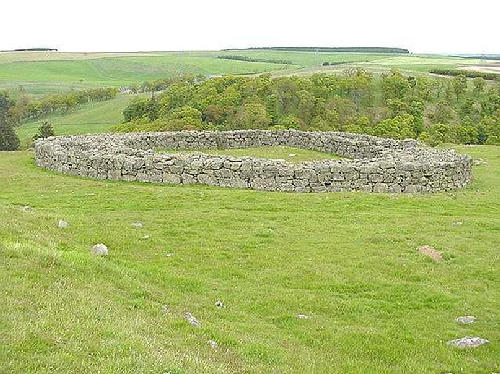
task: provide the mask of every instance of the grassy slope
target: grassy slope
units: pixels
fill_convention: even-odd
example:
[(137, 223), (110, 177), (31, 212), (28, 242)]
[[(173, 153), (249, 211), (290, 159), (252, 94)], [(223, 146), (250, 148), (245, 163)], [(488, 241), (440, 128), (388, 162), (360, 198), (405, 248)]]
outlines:
[(289, 68), (288, 65), (271, 64), (217, 59), (210, 56), (200, 56), (178, 53), (159, 56), (119, 57), (74, 60), (32, 61), (15, 62), (0, 64), (0, 89), (6, 89), (15, 90), (22, 86), (26, 92), (41, 94), (53, 91), (58, 92), (75, 88), (80, 88), (92, 86), (121, 86), (129, 84), (140, 83), (146, 80), (151, 80), (169, 77), (187, 73), (208, 75), (231, 74), (248, 74)]
[[(31, 152), (1, 153), (0, 157), (0, 291), (3, 306), (0, 310), (0, 365), (5, 372), (208, 373), (262, 372), (415, 373), (440, 372), (488, 373), (499, 371), (499, 266), (498, 247), (500, 232), (500, 151), (499, 147), (459, 147), (473, 156), (488, 159), (488, 165), (474, 167), (474, 183), (464, 191), (428, 195), (406, 196), (357, 193), (312, 194), (292, 194), (191, 186), (165, 186), (135, 183), (97, 181), (43, 171), (34, 166)], [(492, 343), (474, 350), (452, 350), (445, 341), (467, 335), (482, 336)], [(427, 244), (444, 253), (445, 260), (437, 263), (418, 254), (416, 247)], [(110, 257), (92, 258), (88, 249), (98, 241), (109, 245)], [(477, 315), (477, 323), (463, 327), (452, 321), (457, 315)], [(188, 310), (204, 324), (200, 330), (189, 325), (181, 316)], [(68, 220), (71, 226), (65, 230), (56, 228), (58, 219)], [(207, 343), (210, 338), (216, 340), (221, 348), (214, 352)], [(299, 312), (313, 316), (304, 321), (293, 317)], [(132, 221), (144, 221), (142, 230), (131, 227)], [(221, 299), (227, 306), (218, 310), (213, 304)], [(163, 314), (161, 305), (169, 305), (170, 313)]]
[(245, 156), (250, 156), (269, 159), (282, 159), (289, 162), (297, 162), (318, 160), (327, 159), (341, 159), (337, 155), (305, 149), (282, 146), (266, 146), (262, 147), (253, 147), (229, 149), (216, 149), (184, 150), (160, 150), (160, 152), (171, 153), (195, 153), (216, 154), (220, 154), (238, 157)]
[(68, 135), (90, 133), (100, 133), (109, 131), (111, 126), (124, 120), (121, 112), (136, 95), (119, 95), (111, 100), (83, 105), (67, 113), (60, 113), (51, 115), (38, 120), (25, 123), (16, 128), (17, 133), (21, 140), (22, 147), (24, 148), (31, 144), (31, 140), (40, 125), (44, 121), (49, 121), (53, 126), (56, 135)]

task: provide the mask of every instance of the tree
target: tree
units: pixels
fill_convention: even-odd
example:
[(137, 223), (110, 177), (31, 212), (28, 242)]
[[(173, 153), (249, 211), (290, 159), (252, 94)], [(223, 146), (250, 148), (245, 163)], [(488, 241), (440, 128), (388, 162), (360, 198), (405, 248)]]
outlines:
[(0, 151), (7, 151), (16, 150), (19, 148), (20, 142), (18, 137), (14, 129), (13, 122), (9, 114), (9, 109), (13, 106), (13, 102), (11, 101), (9, 97), (6, 93), (0, 92)]
[(20, 142), (12, 124), (8, 120), (6, 116), (0, 114), (0, 151), (10, 151), (19, 149)]
[(456, 76), (455, 76), (452, 81), (454, 91), (457, 97), (457, 99), (461, 97), (465, 92), (467, 88), (467, 79), (465, 75), (461, 74)]
[(481, 93), (484, 89), (486, 85), (486, 83), (484, 79), (480, 77), (475, 77), (472, 82), (474, 87), (474, 92), (475, 90), (476, 94)]
[(52, 136), (54, 136), (54, 131), (52, 126), (48, 121), (44, 121), (38, 129), (38, 131), (33, 138), (35, 140), (41, 138), (46, 138)]

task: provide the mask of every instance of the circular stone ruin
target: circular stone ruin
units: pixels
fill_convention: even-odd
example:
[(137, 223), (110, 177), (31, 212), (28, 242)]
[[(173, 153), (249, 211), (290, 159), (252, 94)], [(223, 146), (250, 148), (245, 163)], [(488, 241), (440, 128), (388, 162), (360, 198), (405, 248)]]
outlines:
[[(269, 131), (263, 130), (240, 130), (223, 132), (195, 131), (88, 135), (53, 137), (37, 140), (35, 144), (36, 165), (59, 172), (100, 179), (183, 184), (198, 184), (277, 191), (310, 192), (345, 191), (359, 190), (373, 192), (412, 193), (443, 191), (464, 187), (471, 179), (471, 157), (447, 150), (441, 150), (425, 147), (415, 140), (394, 140), (365, 135), (336, 132), (308, 132), (292, 130)], [(221, 155), (169, 153), (154, 153), (158, 149), (185, 150), (257, 147), (255, 146), (284, 146), (302, 148), (336, 154), (349, 159), (335, 160), (326, 160), (292, 163), (283, 160)]]

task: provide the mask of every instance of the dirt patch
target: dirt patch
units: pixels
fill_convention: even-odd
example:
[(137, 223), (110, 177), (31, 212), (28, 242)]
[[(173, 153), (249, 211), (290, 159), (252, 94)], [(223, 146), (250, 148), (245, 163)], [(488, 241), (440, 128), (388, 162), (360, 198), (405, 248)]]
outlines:
[(441, 252), (437, 251), (433, 248), (429, 246), (423, 246), (418, 249), (420, 253), (426, 256), (431, 258), (436, 261), (440, 261), (442, 260), (442, 256)]

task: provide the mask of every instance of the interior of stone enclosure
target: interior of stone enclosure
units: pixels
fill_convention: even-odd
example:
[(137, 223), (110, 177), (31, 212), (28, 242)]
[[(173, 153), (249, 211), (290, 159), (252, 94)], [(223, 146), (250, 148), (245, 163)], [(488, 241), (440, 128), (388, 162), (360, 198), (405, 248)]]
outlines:
[(337, 155), (347, 159), (366, 159), (378, 157), (389, 151), (396, 149), (403, 150), (405, 146), (414, 145), (414, 140), (403, 143), (388, 139), (384, 139), (361, 135), (335, 132), (326, 132), (274, 131), (245, 130), (241, 131), (217, 132), (177, 132), (157, 133), (153, 136), (146, 135), (138, 139), (125, 139), (124, 145), (131, 148), (145, 150), (168, 149), (180, 151), (184, 150), (244, 148), (282, 146), (305, 149)]

